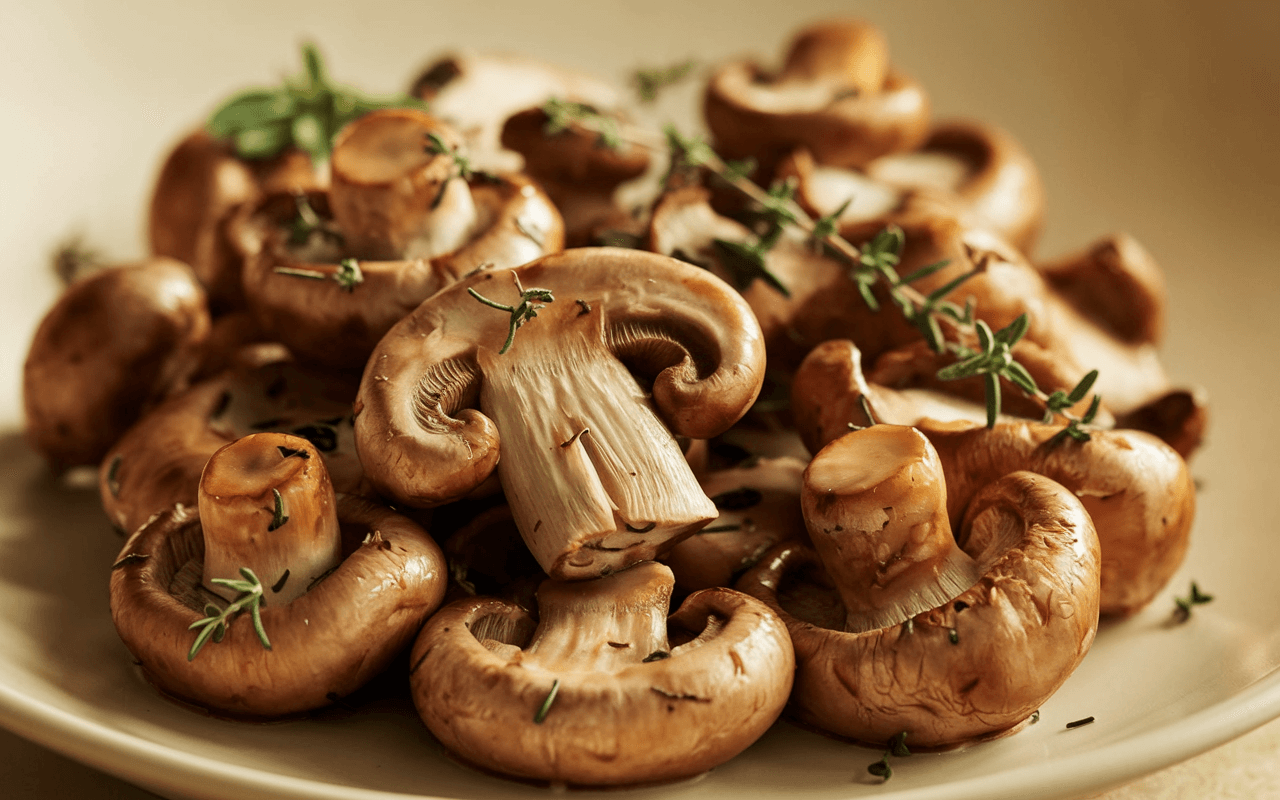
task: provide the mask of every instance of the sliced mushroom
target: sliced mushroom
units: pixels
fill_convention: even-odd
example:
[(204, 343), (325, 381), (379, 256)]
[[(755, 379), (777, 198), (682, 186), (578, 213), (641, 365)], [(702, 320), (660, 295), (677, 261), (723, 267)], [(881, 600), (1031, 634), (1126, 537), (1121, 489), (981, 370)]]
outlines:
[[(382, 669), (406, 645), (443, 597), (447, 577), (441, 550), (419, 526), (386, 508), (349, 496), (332, 505), (332, 494), (293, 493), (295, 483), (328, 484), (319, 455), (305, 440), (265, 433), (227, 446), (243, 454), (238, 465), (222, 464), (223, 450), (210, 459), (210, 481), (202, 488), (230, 493), (200, 498), (202, 510), (230, 500), (241, 507), (233, 514), (209, 512), (207, 519), (182, 506), (164, 512), (128, 538), (111, 573), (111, 611), (117, 630), (147, 676), (163, 692), (225, 714), (270, 718), (323, 706), (355, 690)], [(251, 592), (232, 588), (237, 603), (257, 595), (257, 613), (249, 604), (223, 618), (228, 600), (199, 585), (230, 567), (257, 585)], [(329, 573), (322, 566), (333, 560), (333, 534), (342, 522), (342, 561)], [(326, 531), (317, 543), (312, 537), (316, 526)], [(222, 472), (228, 466), (248, 468), (229, 475)]]
[(732, 758), (761, 736), (782, 710), (791, 686), (795, 656), (779, 619), (760, 602), (729, 589), (712, 589), (692, 595), (673, 615), (667, 617), (673, 579), (668, 568), (649, 562), (600, 580), (567, 584), (547, 580), (538, 591), (537, 620), (526, 609), (492, 598), (474, 598), (449, 605), (432, 618), (414, 645), (410, 680), (416, 706), (431, 732), (460, 759), (509, 776), (572, 785), (619, 786), (670, 781), (699, 774)]
[(1037, 266), (1055, 291), (1080, 312), (1121, 341), (1133, 344), (1159, 344), (1164, 337), (1166, 292), (1163, 273), (1156, 261), (1136, 239), (1123, 233), (1103, 237), (1081, 251)]
[[(378, 491), (410, 506), (431, 507), (465, 496), (497, 469), (521, 533), (547, 574), (559, 579), (594, 577), (651, 558), (716, 517), (715, 507), (699, 488), (675, 436), (711, 438), (740, 418), (760, 391), (764, 358), (758, 326), (740, 297), (713, 276), (675, 260), (644, 252), (611, 248), (582, 248), (543, 258), (509, 273), (486, 271), (469, 277), (431, 297), (388, 333), (370, 358), (356, 403), (356, 443), (368, 477)], [(511, 315), (485, 307), (470, 292), (511, 308), (522, 302), (519, 286), (537, 287), (553, 296), (519, 332), (505, 355), (499, 351), (514, 333)]]
[(307, 439), (320, 451), (338, 492), (372, 494), (362, 483), (363, 475), (354, 448), (351, 406), (358, 385), (355, 376), (307, 369), (269, 352), (262, 361), (237, 367), (198, 384), (162, 403), (127, 430), (103, 457), (99, 471), (99, 491), (105, 514), (118, 529), (130, 534), (154, 515), (178, 503), (191, 507), (197, 502), (199, 479), (211, 454), (230, 442), (253, 433), (269, 431), (287, 432)]
[(522, 164), (519, 155), (502, 147), (501, 134), (504, 121), (519, 112), (540, 105), (551, 99), (579, 102), (604, 110), (619, 107), (620, 99), (616, 87), (595, 77), (556, 66), (540, 60), (519, 55), (460, 52), (442, 58), (427, 67), (413, 85), (412, 94), (430, 103), (433, 114), (446, 120), (462, 133), (480, 168), (499, 171), (519, 170)]
[(884, 154), (915, 149), (927, 136), (929, 104), (925, 91), (916, 82), (889, 69), (887, 44), (882, 34), (872, 26), (859, 20), (831, 20), (811, 26), (795, 35), (782, 70), (773, 76), (753, 64), (738, 61), (721, 67), (711, 78), (704, 99), (704, 113), (718, 150), (727, 158), (755, 157), (767, 173), (780, 158), (796, 147), (806, 147), (820, 163), (857, 168)]
[(211, 322), (204, 291), (188, 266), (169, 258), (157, 257), (141, 263), (97, 270), (70, 285), (42, 320), (35, 333), (24, 364), (23, 391), (27, 438), (57, 472), (79, 465), (96, 464), (123, 432), (143, 413), (171, 393), (182, 390), (197, 367), (202, 346), (209, 335)]
[(663, 562), (672, 569), (678, 588), (687, 592), (731, 584), (737, 575), (756, 564), (766, 551), (780, 541), (807, 538), (800, 506), (800, 491), (806, 462), (786, 456), (775, 458), (759, 458), (745, 464), (712, 472), (701, 481), (703, 490), (712, 500), (720, 515), (696, 534), (682, 541), (663, 556)]
[(1089, 650), (1098, 625), (1098, 543), (1088, 514), (1071, 492), (1044, 477), (1018, 471), (988, 484), (973, 502), (954, 541), (945, 511), (947, 493), (936, 455), (918, 433), (909, 428), (879, 425), (838, 439), (816, 456), (807, 473), (804, 499), (808, 528), (821, 557), (801, 545), (778, 546), (737, 584), (739, 588), (767, 602), (786, 623), (796, 649), (797, 675), (789, 710), (800, 722), (868, 744), (879, 745), (905, 733), (908, 747), (948, 748), (1013, 732), (1067, 679)]

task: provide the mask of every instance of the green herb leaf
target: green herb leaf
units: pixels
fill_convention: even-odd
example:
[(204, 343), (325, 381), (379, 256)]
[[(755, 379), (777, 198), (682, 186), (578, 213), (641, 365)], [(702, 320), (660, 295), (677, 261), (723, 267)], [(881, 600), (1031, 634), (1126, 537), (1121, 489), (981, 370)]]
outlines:
[(206, 617), (191, 624), (189, 630), (200, 630), (188, 653), (188, 661), (192, 661), (211, 639), (215, 643), (221, 642), (232, 619), (246, 609), (250, 612), (254, 629), (264, 649), (271, 651), (272, 647), (261, 620), (260, 607), (263, 596), (263, 586), (253, 571), (245, 566), (238, 570), (245, 580), (213, 579), (213, 583), (226, 586), (238, 592), (238, 596), (223, 610), (212, 604), (206, 605), (205, 610)]
[(267, 529), (270, 532), (278, 529), (288, 522), (289, 518), (284, 512), (284, 506), (282, 496), (278, 489), (272, 488), (274, 503), (274, 507), (273, 518)]
[(754, 279), (760, 278), (787, 297), (791, 296), (789, 291), (779, 278), (770, 271), (765, 261), (767, 249), (763, 248), (761, 242), (750, 244), (714, 238), (713, 243), (722, 263), (732, 276), (735, 286), (739, 289), (745, 289)]
[(637, 69), (633, 74), (631, 82), (636, 90), (638, 97), (642, 102), (649, 103), (656, 100), (661, 91), (682, 81), (692, 75), (697, 65), (696, 61), (691, 59), (665, 67), (649, 69)]
[(558, 693), (560, 684), (559, 679), (554, 679), (550, 690), (546, 697), (534, 716), (533, 723), (542, 725)]
[(545, 135), (551, 136), (565, 131), (576, 124), (597, 134), (597, 146), (619, 151), (623, 145), (617, 119), (601, 112), (593, 106), (579, 102), (562, 100), (554, 97), (547, 100), (541, 108), (547, 119), (543, 129)]
[(505, 305), (486, 298), (471, 287), (467, 288), (468, 293), (484, 305), (510, 313), (509, 333), (505, 343), (499, 351), (499, 355), (505, 354), (513, 343), (516, 331), (528, 321), (537, 316), (537, 312), (545, 307), (545, 303), (554, 302), (555, 299), (551, 290), (535, 288), (525, 290), (521, 285), (517, 274), (512, 272), (517, 289), (520, 293), (520, 302), (515, 306)]

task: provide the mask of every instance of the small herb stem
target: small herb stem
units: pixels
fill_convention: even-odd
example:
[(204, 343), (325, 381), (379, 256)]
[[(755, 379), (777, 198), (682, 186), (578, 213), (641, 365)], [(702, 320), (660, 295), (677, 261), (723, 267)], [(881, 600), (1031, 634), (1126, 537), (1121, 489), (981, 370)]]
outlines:
[(559, 679), (554, 679), (551, 688), (543, 702), (537, 711), (533, 720), (535, 724), (542, 724), (546, 717), (558, 693), (560, 684)]

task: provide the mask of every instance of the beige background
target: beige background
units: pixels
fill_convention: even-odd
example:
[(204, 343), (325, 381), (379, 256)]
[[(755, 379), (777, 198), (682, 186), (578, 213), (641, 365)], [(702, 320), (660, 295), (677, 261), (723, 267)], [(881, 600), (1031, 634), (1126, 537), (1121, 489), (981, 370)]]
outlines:
[[(230, 89), (298, 71), (296, 44), (305, 37), (321, 42), (336, 77), (370, 90), (398, 90), (430, 57), (453, 45), (516, 50), (608, 76), (693, 56), (709, 62), (744, 52), (776, 59), (788, 32), (805, 21), (837, 12), (870, 17), (888, 32), (897, 63), (929, 87), (939, 116), (965, 114), (998, 123), (1018, 136), (1038, 160), (1049, 193), (1049, 220), (1040, 253), (1053, 256), (1114, 228), (1134, 233), (1167, 269), (1172, 300), (1166, 362), (1177, 379), (1206, 385), (1215, 403), (1211, 439), (1195, 470), (1244, 500), (1214, 506), (1213, 525), (1276, 529), (1269, 505), (1280, 443), (1276, 414), (1261, 404), (1276, 393), (1280, 233), (1280, 4), (1266, 0), (1227, 2), (817, 2), (502, 2), (228, 2), (20, 3), (0, 2), (0, 186), (0, 240), (5, 288), (0, 294), (0, 423), (19, 420), (20, 367), (30, 333), (57, 290), (45, 263), (53, 246), (72, 232), (84, 233), (100, 250), (119, 260), (142, 254), (142, 208), (160, 156), (176, 136), (197, 123)], [(1280, 722), (1222, 748), (1105, 797), (1280, 797)], [(0, 785), (11, 798), (148, 796), (0, 731)], [(1191, 557), (1211, 566), (1241, 556), (1214, 552), (1202, 524)], [(692, 121), (692, 92), (668, 98), (659, 115)], [(1268, 574), (1268, 565), (1241, 564), (1241, 581)]]

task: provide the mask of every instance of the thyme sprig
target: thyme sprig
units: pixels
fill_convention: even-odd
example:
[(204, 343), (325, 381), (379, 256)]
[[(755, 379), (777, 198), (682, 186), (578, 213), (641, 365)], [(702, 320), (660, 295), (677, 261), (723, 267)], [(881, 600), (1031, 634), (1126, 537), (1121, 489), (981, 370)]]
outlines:
[(639, 99), (645, 103), (651, 103), (655, 101), (663, 90), (681, 82), (693, 74), (698, 65), (697, 61), (691, 59), (664, 67), (635, 70), (631, 78), (631, 83)]
[(513, 270), (512, 274), (517, 290), (520, 294), (520, 302), (514, 306), (499, 303), (483, 296), (473, 288), (469, 287), (467, 291), (474, 298), (487, 306), (511, 313), (508, 336), (498, 355), (505, 354), (512, 344), (517, 330), (530, 320), (537, 316), (537, 312), (545, 307), (545, 303), (554, 302), (555, 299), (551, 290), (538, 288), (524, 289), (517, 274)]
[[(983, 375), (985, 383), (988, 427), (995, 426), (1001, 404), (1001, 377), (1046, 405), (1049, 422), (1056, 413), (1067, 418), (1067, 425), (1054, 439), (1070, 438), (1081, 443), (1091, 438), (1083, 426), (1092, 423), (1100, 407), (1100, 397), (1095, 394), (1089, 410), (1078, 418), (1066, 410), (1085, 398), (1097, 377), (1097, 370), (1090, 372), (1069, 392), (1056, 391), (1051, 395), (1041, 390), (1025, 367), (1012, 358), (1012, 347), (1025, 335), (1030, 323), (1025, 314), (997, 332), (976, 317), (976, 307), (972, 297), (961, 307), (945, 298), (985, 268), (982, 263), (925, 295), (909, 284), (947, 267), (947, 261), (932, 264), (901, 277), (896, 270), (906, 238), (900, 228), (890, 225), (860, 247), (856, 247), (836, 232), (838, 219), (848, 202), (832, 214), (813, 220), (792, 196), (776, 186), (766, 190), (750, 179), (754, 164), (725, 162), (703, 138), (683, 135), (673, 126), (666, 126), (660, 139), (650, 131), (618, 128), (614, 119), (606, 118), (614, 127), (610, 129), (617, 139), (656, 151), (665, 146), (671, 157), (666, 182), (706, 170), (756, 203), (769, 227), (754, 243), (714, 243), (726, 266), (740, 278), (748, 274), (762, 278), (786, 294), (786, 287), (768, 270), (765, 255), (777, 241), (774, 226), (793, 225), (807, 235), (809, 241), (849, 267), (849, 273), (866, 305), (874, 312), (881, 307), (872, 290), (879, 284), (885, 285), (893, 302), (936, 352), (952, 352), (960, 361), (939, 371), (938, 377), (944, 381)], [(574, 123), (593, 129), (601, 115), (575, 112), (571, 105), (550, 100), (544, 107), (550, 118), (553, 104), (561, 127)], [(958, 341), (967, 330), (979, 340), (977, 351)], [(952, 341), (946, 338), (944, 326), (952, 331)]]
[(254, 629), (264, 649), (271, 651), (272, 647), (261, 621), (260, 608), (263, 597), (263, 584), (249, 567), (242, 567), (239, 571), (244, 580), (214, 578), (211, 582), (234, 590), (240, 594), (224, 610), (211, 603), (204, 607), (205, 617), (191, 624), (189, 630), (200, 630), (188, 654), (188, 662), (192, 661), (208, 641), (221, 642), (232, 619), (245, 610), (249, 611)]
[(1190, 594), (1186, 597), (1175, 597), (1175, 617), (1178, 622), (1184, 622), (1190, 619), (1194, 607), (1214, 601), (1214, 596), (1202, 592), (1194, 580), (1190, 585)]
[(356, 258), (346, 258), (341, 261), (336, 271), (330, 271), (299, 267), (273, 267), (273, 272), (277, 274), (314, 280), (333, 280), (345, 291), (352, 293), (364, 280), (363, 272)]
[(904, 731), (891, 738), (887, 749), (880, 760), (867, 766), (867, 771), (874, 776), (882, 778), (886, 782), (892, 777), (893, 771), (889, 763), (889, 757), (909, 757), (911, 753), (905, 742), (908, 732)]
[(250, 160), (272, 158), (291, 146), (307, 152), (316, 164), (328, 161), (334, 135), (349, 122), (370, 111), (395, 107), (424, 107), (421, 101), (408, 96), (374, 97), (331, 82), (318, 49), (312, 42), (302, 45), (304, 74), (285, 80), (283, 86), (251, 89), (234, 96), (218, 108), (206, 123), (206, 130), (216, 138), (231, 140), (237, 155)]
[(550, 136), (566, 131), (576, 124), (596, 133), (598, 146), (616, 150), (621, 148), (624, 142), (620, 134), (618, 120), (585, 103), (562, 100), (554, 97), (547, 100), (541, 108), (547, 118), (543, 130), (544, 134)]
[(339, 244), (344, 241), (343, 235), (332, 222), (321, 218), (311, 205), (305, 194), (298, 191), (294, 196), (297, 212), (295, 217), (289, 225), (289, 233), (288, 244), (292, 246), (299, 246), (308, 244), (314, 235), (321, 235)]
[(465, 181), (469, 181), (476, 177), (490, 183), (500, 182), (500, 178), (492, 173), (474, 168), (469, 158), (462, 154), (457, 146), (452, 147), (448, 146), (440, 135), (434, 132), (429, 132), (425, 135), (427, 139), (426, 152), (436, 155), (443, 155), (449, 157), (452, 161), (452, 172), (442, 183), (439, 191), (431, 204), (432, 209), (438, 207), (443, 199), (448, 182), (454, 178), (459, 178)]

